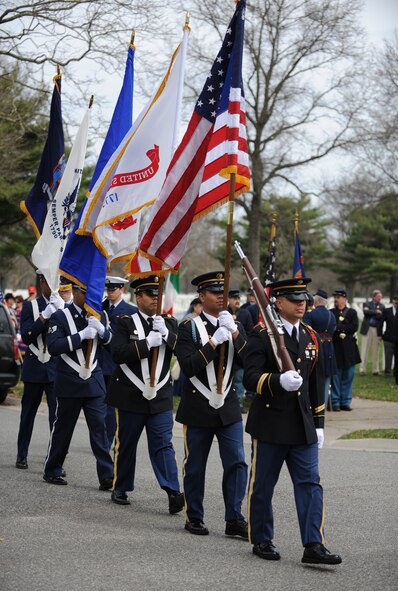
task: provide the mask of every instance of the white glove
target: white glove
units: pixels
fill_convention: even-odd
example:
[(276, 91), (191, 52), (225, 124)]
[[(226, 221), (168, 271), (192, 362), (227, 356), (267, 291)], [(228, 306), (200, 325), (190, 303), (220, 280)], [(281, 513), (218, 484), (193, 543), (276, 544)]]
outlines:
[(167, 339), (168, 333), (169, 332), (166, 326), (165, 321), (163, 317), (159, 315), (158, 315), (154, 317), (153, 322), (152, 329), (160, 333), (164, 339)]
[(318, 440), (318, 447), (320, 450), (323, 446), (324, 442), (324, 429), (322, 428), (316, 428), (316, 432)]
[(46, 320), (50, 318), (57, 310), (57, 308), (51, 303), (49, 303), (46, 307), (41, 313), (42, 317)]
[(94, 339), (97, 334), (97, 330), (93, 327), (87, 326), (82, 330), (78, 333), (81, 339), (81, 341), (85, 340)]
[(218, 318), (220, 327), (224, 327), (228, 329), (231, 333), (235, 332), (237, 328), (237, 326), (232, 316), (227, 310), (222, 310), (219, 314)]
[(104, 325), (94, 316), (90, 316), (88, 319), (88, 326), (91, 328), (95, 329), (98, 333), (101, 338), (104, 335), (105, 329)]
[(285, 372), (280, 375), (280, 384), (284, 390), (289, 391), (296, 391), (302, 386), (303, 380), (296, 370), (290, 370)]
[(228, 340), (229, 334), (229, 330), (224, 326), (220, 326), (215, 332), (211, 339), (209, 340), (216, 346), (217, 346)]
[(51, 296), (50, 297), (50, 302), (57, 310), (60, 309), (64, 309), (65, 303), (63, 299), (61, 297), (57, 292), (52, 292)]
[(156, 347), (159, 347), (162, 343), (162, 335), (158, 332), (152, 331), (147, 335), (146, 339), (147, 343), (149, 349)]

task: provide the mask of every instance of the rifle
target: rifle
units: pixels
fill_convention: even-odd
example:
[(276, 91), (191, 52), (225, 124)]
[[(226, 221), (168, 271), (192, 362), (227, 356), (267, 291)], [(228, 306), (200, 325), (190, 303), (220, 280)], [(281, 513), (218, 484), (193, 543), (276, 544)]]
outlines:
[(295, 367), (285, 346), (283, 324), (273, 308), (270, 300), (266, 293), (262, 284), (258, 278), (249, 260), (243, 251), (238, 240), (234, 244), (236, 250), (242, 261), (242, 266), (250, 285), (253, 290), (262, 318), (264, 319), (275, 357), (280, 370), (284, 371), (295, 370)]

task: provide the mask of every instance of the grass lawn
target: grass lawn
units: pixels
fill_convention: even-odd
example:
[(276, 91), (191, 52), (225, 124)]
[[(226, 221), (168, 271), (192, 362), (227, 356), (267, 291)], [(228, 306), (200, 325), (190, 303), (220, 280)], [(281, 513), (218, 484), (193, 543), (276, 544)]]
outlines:
[(360, 430), (354, 431), (339, 438), (341, 439), (367, 439), (371, 438), (394, 439), (398, 439), (398, 429), (369, 429), (365, 430)]

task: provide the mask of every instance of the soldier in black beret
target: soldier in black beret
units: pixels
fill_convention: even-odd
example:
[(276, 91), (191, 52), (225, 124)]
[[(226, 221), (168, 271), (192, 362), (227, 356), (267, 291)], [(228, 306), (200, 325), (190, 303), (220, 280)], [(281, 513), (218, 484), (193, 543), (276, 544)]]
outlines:
[[(223, 307), (224, 273), (220, 271), (203, 274), (193, 279), (192, 283), (197, 289), (203, 310), (201, 314), (180, 324), (178, 334), (176, 354), (182, 371), (187, 378), (184, 383), (176, 420), (184, 425), (185, 452), (184, 471), (184, 489), (186, 501), (186, 530), (195, 535), (206, 535), (210, 532), (204, 524), (203, 500), (204, 496), (206, 463), (213, 439), (217, 436), (223, 467), (223, 492), (225, 507), (226, 534), (247, 539), (247, 524), (241, 512), (241, 506), (245, 493), (247, 478), (247, 467), (244, 455), (242, 419), (237, 396), (232, 384), (232, 367), (237, 356), (242, 355), (246, 345), (246, 340), (243, 329)], [(221, 343), (226, 343), (222, 394), (217, 394), (217, 378)]]
[(284, 331), (284, 342), (296, 370), (281, 371), (275, 357), (271, 341), (265, 326), (260, 324), (254, 330), (249, 339), (244, 362), (244, 385), (257, 393), (249, 411), (246, 430), (252, 437), (252, 462), (248, 497), (250, 541), (253, 545), (253, 553), (263, 559), (279, 561), (280, 555), (273, 544), (274, 532), (272, 506), (272, 498), (282, 465), (286, 462), (294, 487), (295, 499), (304, 551), (302, 563), (337, 564), (341, 562), (340, 556), (330, 554), (324, 545), (323, 528), (323, 490), (320, 484), (318, 465), (318, 448), (322, 447), (325, 409), (322, 366), (319, 357), (320, 343), (316, 333), (302, 322), (306, 307), (308, 278), (293, 278), (269, 284)]

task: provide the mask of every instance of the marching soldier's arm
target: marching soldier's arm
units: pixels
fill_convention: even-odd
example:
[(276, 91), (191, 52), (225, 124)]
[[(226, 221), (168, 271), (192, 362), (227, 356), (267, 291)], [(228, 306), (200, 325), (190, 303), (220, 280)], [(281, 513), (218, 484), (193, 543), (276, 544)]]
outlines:
[[(216, 358), (216, 350), (209, 342), (202, 347), (194, 324), (189, 319), (181, 324), (178, 329), (178, 338), (175, 352), (182, 371), (188, 378), (196, 375), (206, 368), (207, 365)], [(197, 343), (194, 342), (192, 334), (192, 325), (197, 339)]]
[(150, 354), (146, 339), (139, 339), (135, 326), (130, 316), (121, 316), (117, 321), (112, 340), (111, 354), (114, 362), (118, 364), (134, 364), (144, 358), (149, 358)]
[(246, 333), (243, 326), (241, 322), (237, 321), (236, 320), (236, 324), (238, 329), (238, 334), (233, 334), (233, 343), (235, 351), (240, 357), (243, 361), (247, 348), (247, 338)]
[(316, 335), (318, 346), (318, 358), (312, 369), (309, 379), (309, 394), (315, 428), (324, 428), (325, 418), (324, 379), (325, 381), (324, 374), (323, 351), (318, 335)]
[(44, 321), (40, 319), (40, 315), (36, 321), (33, 318), (33, 309), (32, 304), (29, 300), (23, 303), (21, 318), (21, 337), (24, 344), (29, 346), (31, 343), (35, 343), (39, 335), (46, 333), (49, 325), (48, 321), (42, 322)]
[(177, 342), (178, 324), (177, 320), (173, 317), (169, 315), (164, 315), (165, 324), (168, 330), (168, 334), (165, 343), (166, 345), (173, 353), (175, 350)]
[(283, 396), (288, 394), (280, 385), (280, 373), (271, 369), (276, 366), (273, 360), (273, 354), (265, 327), (257, 326), (249, 337), (244, 358), (244, 377), (243, 382), (246, 389), (264, 397), (267, 402), (272, 402), (275, 396)]
[(105, 328), (105, 330), (101, 337), (99, 333), (98, 334), (98, 338), (100, 342), (101, 342), (103, 346), (109, 345), (112, 339), (113, 334), (109, 323), (107, 320), (107, 316), (105, 312), (102, 312), (101, 318), (101, 322)]
[(56, 356), (64, 353), (68, 354), (77, 349), (81, 348), (81, 338), (78, 332), (73, 335), (69, 335), (64, 326), (64, 322), (66, 322), (65, 316), (61, 310), (51, 316), (49, 330), (48, 328), (47, 343), (48, 352), (53, 356)]

